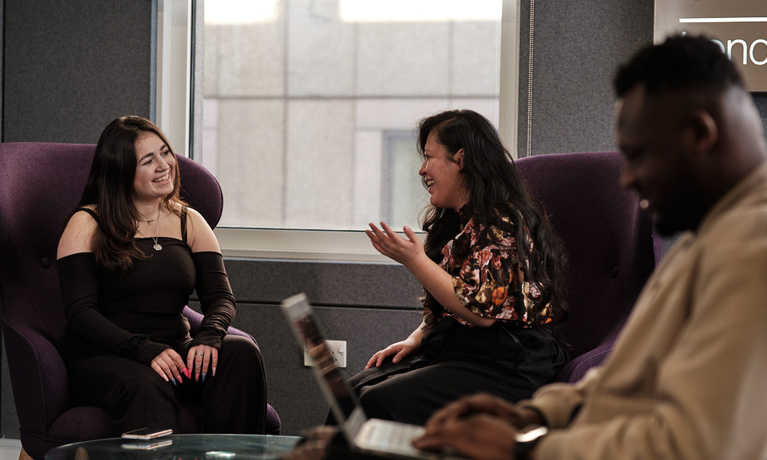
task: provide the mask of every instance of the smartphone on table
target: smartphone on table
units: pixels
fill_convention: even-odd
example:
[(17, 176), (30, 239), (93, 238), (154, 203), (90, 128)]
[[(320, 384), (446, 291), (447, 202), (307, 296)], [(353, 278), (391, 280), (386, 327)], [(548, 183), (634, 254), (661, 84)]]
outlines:
[(122, 447), (126, 449), (151, 450), (156, 448), (174, 444), (171, 439), (152, 439), (150, 440), (131, 440), (126, 442), (122, 444)]
[(131, 439), (147, 440), (156, 438), (172, 434), (172, 429), (160, 429), (141, 428), (139, 429), (133, 430), (126, 432), (122, 434), (122, 438)]

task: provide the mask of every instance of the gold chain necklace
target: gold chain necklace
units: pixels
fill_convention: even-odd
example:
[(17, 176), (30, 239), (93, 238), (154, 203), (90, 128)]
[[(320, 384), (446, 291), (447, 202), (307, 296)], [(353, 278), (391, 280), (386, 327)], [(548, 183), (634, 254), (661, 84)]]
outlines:
[[(149, 220), (142, 222), (150, 223), (156, 220), (157, 221), (156, 232), (157, 236), (151, 237), (154, 243), (152, 248), (156, 251), (160, 251), (164, 248), (158, 243), (159, 235), (160, 221), (161, 209), (161, 205), (158, 205), (158, 214), (156, 219)], [(145, 237), (147, 236), (142, 233), (138, 228), (138, 233)]]

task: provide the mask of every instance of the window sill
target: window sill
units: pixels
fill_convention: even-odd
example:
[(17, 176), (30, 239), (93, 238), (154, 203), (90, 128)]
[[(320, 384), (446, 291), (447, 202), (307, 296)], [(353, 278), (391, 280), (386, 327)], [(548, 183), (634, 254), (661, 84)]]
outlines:
[[(254, 259), (328, 261), (396, 264), (392, 260), (378, 253), (372, 246), (366, 234), (361, 231), (280, 230), (235, 228), (216, 228), (215, 232), (222, 250), (224, 257)], [(424, 234), (419, 232), (419, 237), (423, 240)]]

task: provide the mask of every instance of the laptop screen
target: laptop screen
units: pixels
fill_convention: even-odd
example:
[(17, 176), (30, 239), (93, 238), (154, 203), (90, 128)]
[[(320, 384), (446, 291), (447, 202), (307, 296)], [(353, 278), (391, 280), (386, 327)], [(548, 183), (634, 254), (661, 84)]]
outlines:
[(357, 405), (356, 395), (352, 392), (336, 364), (325, 341), (321, 328), (305, 295), (301, 294), (283, 301), (283, 308), (301, 344), (305, 346), (314, 364), (314, 370), (319, 382), (329, 401), (335, 417), (339, 425), (343, 425), (351, 416)]

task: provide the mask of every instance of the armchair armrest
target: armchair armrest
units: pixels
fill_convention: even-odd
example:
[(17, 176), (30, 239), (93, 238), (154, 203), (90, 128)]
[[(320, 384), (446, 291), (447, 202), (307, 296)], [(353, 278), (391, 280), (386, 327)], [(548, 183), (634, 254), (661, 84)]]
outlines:
[[(192, 336), (194, 333), (199, 327), (203, 319), (203, 315), (187, 306), (185, 306), (183, 313), (185, 317), (186, 317), (190, 324)], [(249, 338), (258, 346), (257, 340), (251, 335), (239, 329), (230, 326), (227, 331), (227, 334), (235, 335), (244, 337)]]
[[(58, 416), (71, 406), (70, 393), (67, 371), (59, 352), (51, 342), (41, 334), (29, 328), (20, 325), (12, 326), (5, 322), (3, 332), (12, 386), (16, 389), (13, 393), (21, 426), (27, 430), (42, 434), (46, 433), (48, 428)], [(45, 420), (38, 415), (45, 414)], [(17, 390), (24, 387), (24, 391)]]

